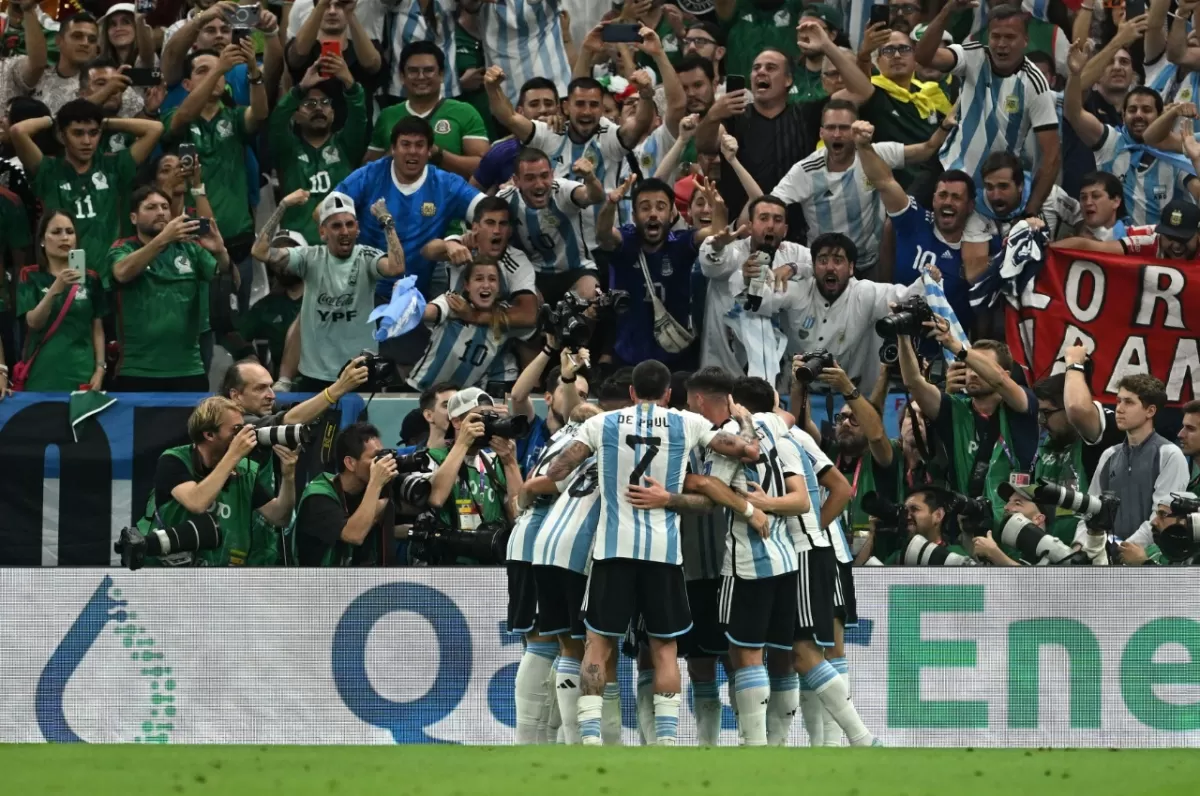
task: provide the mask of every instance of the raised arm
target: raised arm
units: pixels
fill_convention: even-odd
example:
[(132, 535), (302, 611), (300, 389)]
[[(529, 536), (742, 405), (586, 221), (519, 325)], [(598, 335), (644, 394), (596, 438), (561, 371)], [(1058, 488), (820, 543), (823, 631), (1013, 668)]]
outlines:
[(957, 59), (952, 50), (941, 46), (942, 40), (950, 16), (958, 11), (971, 8), (976, 4), (970, 0), (948, 0), (929, 23), (924, 34), (914, 48), (914, 57), (918, 64), (935, 69), (941, 72), (948, 72), (956, 65)]
[[(1150, 0), (1148, 7), (1147, 24), (1144, 40), (1144, 63), (1154, 63), (1164, 55), (1167, 44), (1166, 28), (1167, 18), (1171, 4), (1171, 0)], [(1097, 10), (1102, 12), (1103, 6), (1103, 0), (1096, 0)], [(1085, 9), (1081, 9), (1079, 17), (1083, 15)]]
[(105, 130), (131, 134), (135, 136), (135, 140), (129, 149), (132, 158), (136, 164), (140, 165), (146, 161), (156, 146), (164, 131), (162, 124), (158, 120), (109, 117), (104, 119), (103, 126)]
[(403, 276), (405, 272), (405, 259), (403, 247), (396, 232), (394, 220), (387, 207), (386, 199), (380, 198), (373, 203), (370, 210), (384, 231), (387, 247), (387, 256), (380, 262), (379, 270), (382, 275), (390, 278)]
[[(1027, 391), (1015, 382), (1011, 376), (992, 359), (982, 355), (975, 349), (967, 349), (964, 363), (998, 393), (1006, 405), (1016, 412), (1023, 413), (1029, 411), (1029, 400)], [(934, 329), (938, 343), (957, 357), (967, 347), (951, 333), (949, 321), (935, 314), (934, 320), (926, 322), (926, 327)]]
[[(637, 86), (639, 101), (635, 115), (623, 123), (618, 130), (618, 139), (627, 150), (633, 150), (649, 132), (656, 112), (654, 101), (655, 92), (651, 84), (649, 74), (640, 70), (631, 75), (630, 82)], [(654, 36), (653, 32), (643, 26), (642, 31), (643, 36), (647, 35)]]
[(643, 41), (639, 49), (652, 58), (663, 87), (666, 107), (662, 122), (673, 137), (678, 137), (680, 122), (686, 114), (686, 96), (674, 67), (663, 50), (661, 42), (655, 33), (652, 37)]
[(882, 201), (887, 213), (896, 214), (903, 212), (909, 206), (909, 196), (896, 180), (892, 170), (875, 151), (872, 142), (875, 127), (869, 122), (858, 120), (853, 123), (852, 131), (864, 177), (873, 184)]
[(244, 121), (247, 133), (252, 134), (256, 132), (262, 124), (266, 123), (269, 118), (270, 111), (265, 78), (262, 71), (257, 62), (253, 41), (250, 37), (246, 37), (240, 44), (242, 59), (247, 66), (247, 72), (249, 87), (250, 105), (244, 112)]
[[(19, 78), (25, 87), (33, 88), (38, 85), (48, 65), (48, 50), (44, 32), (37, 14), (39, 4), (33, 0), (21, 0), (20, 5), (22, 12), (22, 26), (25, 38), (26, 58)], [(0, 109), (7, 113), (7, 108)]]
[[(1103, 76), (1104, 72), (1120, 50), (1131, 48), (1148, 33), (1148, 17), (1144, 14), (1137, 17), (1123, 21), (1112, 39), (1086, 63), (1079, 77), (1086, 93)], [(1087, 37), (1077, 38), (1072, 46), (1072, 50), (1082, 42), (1087, 42)]]
[(598, 215), (596, 223), (596, 234), (597, 244), (600, 249), (607, 251), (614, 251), (620, 248), (622, 241), (620, 231), (616, 228), (617, 212), (620, 203), (636, 179), (636, 175), (630, 174), (616, 190), (610, 192)]
[[(191, 123), (198, 119), (211, 98), (219, 80), (235, 65), (242, 62), (243, 56), (240, 48), (231, 44), (226, 47), (221, 54), (217, 67), (204, 76), (201, 80), (186, 96), (172, 117), (170, 123), (170, 135), (177, 137), (181, 136)], [(176, 37), (172, 37), (172, 44)]]
[(29, 119), (16, 123), (9, 128), (9, 135), (12, 146), (27, 173), (31, 176), (36, 173), (43, 159), (44, 155), (34, 140), (34, 136), (53, 127), (53, 119), (49, 116)]
[(593, 162), (586, 158), (580, 158), (572, 165), (572, 172), (583, 185), (574, 189), (571, 195), (571, 199), (580, 209), (600, 204), (606, 200), (606, 194), (603, 184), (596, 176)]
[(797, 33), (800, 38), (809, 40), (815, 43), (841, 75), (844, 82), (844, 88), (855, 102), (863, 102), (873, 93), (874, 87), (869, 76), (864, 74), (858, 67), (855, 59), (848, 50), (842, 50), (828, 35), (823, 24), (814, 17), (803, 17), (797, 28)]
[(1068, 367), (1064, 376), (1064, 391), (1062, 402), (1068, 423), (1076, 430), (1084, 441), (1095, 444), (1100, 438), (1103, 431), (1102, 417), (1094, 402), (1085, 373), (1069, 367), (1073, 365), (1085, 365), (1088, 358), (1087, 348), (1078, 344), (1067, 349), (1063, 357)]
[(739, 148), (736, 138), (723, 132), (723, 127), (720, 136), (720, 154), (733, 171), (746, 194), (748, 204), (765, 193), (737, 156)]
[(925, 417), (931, 421), (936, 420), (940, 413), (942, 393), (939, 388), (927, 381), (922, 373), (911, 338), (907, 336), (900, 336), (898, 345), (900, 370), (903, 382), (922, 411)]
[(957, 125), (956, 119), (957, 109), (953, 113), (942, 120), (935, 131), (926, 141), (915, 144), (904, 145), (904, 157), (905, 165), (909, 166), (925, 162), (936, 156), (950, 133)]
[(1072, 44), (1068, 58), (1068, 66), (1069, 74), (1063, 97), (1063, 113), (1065, 121), (1070, 125), (1089, 148), (1095, 148), (1104, 138), (1106, 127), (1095, 115), (1084, 109), (1083, 103), (1086, 87), (1092, 85), (1084, 82), (1081, 76), (1085, 70), (1084, 61), (1089, 65), (1100, 57), (1086, 60), (1090, 40), (1084, 39)]
[[(317, 0), (311, 12), (301, 25), (285, 54), (288, 65), (291, 69), (299, 69), (306, 63), (317, 41), (320, 29), (320, 24), (325, 14), (328, 10), (333, 0)], [(356, 19), (356, 15), (348, 8), (346, 14), (348, 22)], [(359, 54), (357, 45), (354, 53)]]
[[(859, 392), (843, 369), (835, 362), (835, 367), (825, 369), (819, 377), (821, 381), (841, 393), (868, 442), (873, 459), (885, 467), (890, 466), (893, 452), (885, 431), (881, 417), (868, 398)], [(881, 379), (886, 383), (886, 378)]]
[(308, 191), (298, 190), (286, 195), (266, 222), (251, 249), (251, 256), (263, 263), (273, 271), (282, 271), (288, 263), (288, 253), (286, 249), (278, 249), (270, 246), (271, 242), (277, 234), (283, 216), (290, 208), (304, 205), (308, 200), (310, 195)]
[(695, 132), (700, 120), (699, 115), (691, 114), (683, 118), (680, 122), (678, 135), (670, 148), (661, 158), (653, 177), (666, 181), (672, 185), (676, 179), (679, 164), (683, 153), (693, 139)]
[(1188, 45), (1189, 22), (1200, 4), (1200, 0), (1180, 0), (1176, 8), (1176, 14), (1172, 16), (1167, 39), (1167, 57), (1172, 64), (1189, 68), (1200, 68), (1200, 48), (1193, 48)]
[(1171, 103), (1165, 107), (1163, 112), (1148, 126), (1143, 134), (1143, 141), (1147, 146), (1174, 151), (1179, 151), (1181, 147), (1181, 137), (1175, 133), (1175, 126), (1180, 118), (1194, 118), (1197, 113), (1196, 105), (1189, 103)]
[(196, 40), (200, 31), (208, 22), (228, 13), (237, 5), (233, 2), (218, 2), (187, 20), (166, 43), (163, 49), (161, 64), (164, 83), (169, 86), (177, 85), (183, 78), (182, 72), (184, 63)]
[(489, 66), (485, 72), (483, 81), (489, 104), (489, 108), (493, 116), (502, 126), (506, 128), (523, 144), (527, 144), (533, 137), (535, 130), (534, 123), (516, 111), (500, 86), (505, 79), (505, 72), (499, 66)]

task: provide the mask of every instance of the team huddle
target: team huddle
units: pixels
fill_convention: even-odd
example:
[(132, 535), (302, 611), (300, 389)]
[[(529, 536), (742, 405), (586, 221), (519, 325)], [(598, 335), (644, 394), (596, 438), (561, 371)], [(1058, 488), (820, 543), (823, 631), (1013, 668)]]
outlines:
[(697, 371), (686, 382), (688, 411), (670, 408), (672, 375), (664, 364), (651, 360), (634, 367), (628, 399), (580, 405), (551, 440), (520, 491), (522, 509), (508, 545), (509, 631), (526, 634), (526, 647), (516, 677), (516, 742), (554, 741), (559, 725), (565, 743), (620, 744), (621, 714), (616, 669), (619, 643), (638, 658), (637, 715), (644, 744), (677, 744), (681, 686), (678, 656), (686, 657), (701, 745), (717, 744), (721, 720), (716, 664), (725, 666), (741, 745), (785, 744), (798, 708), (812, 745), (840, 745), (843, 733), (853, 746), (879, 744), (863, 724), (850, 697), (848, 671), (842, 649), (844, 627), (856, 623), (849, 549), (838, 520), (848, 501), (849, 490), (823, 490), (826, 474), (839, 474), (815, 442), (779, 405), (776, 390), (763, 379), (733, 376), (716, 366)]

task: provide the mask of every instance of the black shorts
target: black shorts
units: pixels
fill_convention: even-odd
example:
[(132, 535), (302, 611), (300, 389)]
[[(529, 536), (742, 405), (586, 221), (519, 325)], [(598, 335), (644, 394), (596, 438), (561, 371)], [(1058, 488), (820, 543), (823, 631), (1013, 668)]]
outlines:
[(629, 559), (612, 558), (594, 561), (584, 604), (587, 629), (598, 634), (615, 638), (623, 638), (632, 623), (640, 616), (648, 637), (674, 638), (682, 635), (693, 627), (682, 566)]
[(720, 578), (686, 581), (686, 588), (693, 621), (692, 629), (680, 640), (680, 654), (689, 658), (710, 658), (727, 653), (728, 644), (718, 618), (718, 605), (721, 582)]
[(507, 624), (508, 631), (514, 633), (526, 633), (534, 630), (538, 601), (533, 566), (530, 562), (508, 561), (506, 565), (509, 598)]
[(836, 555), (831, 547), (815, 547), (799, 553), (799, 564), (797, 594), (797, 613), (794, 638), (798, 641), (812, 641), (823, 647), (834, 646), (834, 606), (838, 577)]
[(571, 290), (576, 281), (587, 274), (600, 279), (600, 273), (595, 269), (576, 268), (560, 273), (536, 273), (536, 286), (542, 297), (544, 303), (552, 306), (560, 301), (567, 292)]
[(786, 650), (792, 649), (797, 612), (797, 576), (795, 572), (784, 575), (755, 579), (745, 579), (730, 575), (722, 578), (719, 615), (727, 638), (730, 643), (743, 648), (761, 648), (765, 646)]
[(837, 591), (835, 597), (835, 616), (842, 621), (844, 627), (856, 627), (858, 623), (856, 597), (854, 588), (853, 567), (852, 563), (837, 562), (838, 572)]
[(538, 598), (537, 625), (538, 633), (543, 636), (569, 634), (572, 638), (583, 639), (586, 633), (582, 615), (582, 607), (587, 588), (587, 576), (564, 568), (552, 566), (533, 566)]

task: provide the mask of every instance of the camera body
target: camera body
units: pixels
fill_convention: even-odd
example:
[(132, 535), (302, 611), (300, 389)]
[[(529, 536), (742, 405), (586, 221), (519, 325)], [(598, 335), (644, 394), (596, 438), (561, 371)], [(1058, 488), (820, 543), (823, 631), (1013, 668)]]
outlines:
[(253, 6), (243, 6), (239, 5), (234, 8), (227, 14), (227, 18), (231, 27), (237, 28), (250, 29), (254, 28), (260, 23), (260, 9), (257, 5)]
[(493, 437), (497, 437), (510, 440), (523, 439), (530, 433), (531, 427), (528, 418), (523, 415), (501, 415), (490, 412), (481, 413), (485, 434), (481, 441), (486, 445)]
[(511, 529), (504, 523), (486, 523), (474, 530), (457, 530), (440, 524), (434, 515), (427, 513), (419, 516), (409, 532), (409, 549), (411, 558), (431, 566), (454, 565), (459, 557), (471, 559), (482, 565), (503, 564), (506, 559), (507, 544)]
[(878, 335), (886, 340), (895, 340), (902, 336), (920, 336), (926, 331), (923, 326), (925, 322), (934, 320), (934, 314), (922, 296), (913, 296), (897, 304), (895, 309), (892, 313), (876, 322), (875, 330)]
[(835, 367), (835, 361), (833, 355), (827, 350), (822, 348), (802, 354), (803, 359), (802, 363), (794, 368), (794, 376), (798, 382), (806, 384), (810, 383), (818, 378), (824, 369)]
[(877, 520), (876, 533), (897, 533), (906, 522), (907, 513), (902, 505), (895, 504), (873, 491), (865, 494), (861, 501), (861, 507), (864, 512)]
[(384, 449), (377, 452), (374, 458), (377, 460), (389, 455), (393, 456), (397, 466), (398, 475), (390, 484), (393, 503), (405, 503), (423, 512), (428, 506), (431, 487), (428, 476), (424, 472), (428, 466), (430, 458), (426, 449), (419, 449), (406, 454), (399, 454), (393, 449)]
[(212, 514), (197, 514), (178, 525), (166, 528), (152, 528), (143, 534), (137, 527), (126, 527), (121, 530), (118, 541), (114, 545), (114, 552), (120, 556), (122, 566), (134, 572), (143, 566), (146, 556), (164, 558), (163, 564), (172, 563), (166, 559), (171, 556), (180, 563), (191, 563), (195, 552), (220, 548), (222, 541), (221, 530)]
[[(587, 345), (591, 337), (594, 324), (627, 311), (631, 303), (628, 291), (613, 290), (599, 295), (594, 299), (584, 299), (569, 290), (555, 306), (543, 305), (539, 312), (539, 329), (552, 334), (561, 346), (571, 349), (577, 349)], [(587, 309), (596, 308), (594, 320), (585, 316)]]
[(1172, 516), (1183, 519), (1182, 523), (1175, 524), (1161, 531), (1155, 529), (1154, 536), (1155, 542), (1168, 560), (1173, 563), (1188, 563), (1200, 553), (1200, 500), (1183, 496), (1173, 496), (1170, 506)]
[(395, 361), (389, 358), (381, 356), (371, 351), (363, 350), (359, 356), (363, 359), (362, 366), (368, 369), (368, 377), (365, 386), (373, 392), (377, 392), (388, 386), (397, 374), (397, 367)]
[(985, 497), (970, 498), (960, 495), (954, 495), (951, 499), (951, 513), (956, 513), (960, 519), (960, 526), (963, 531), (974, 536), (986, 536), (991, 529), (993, 514), (993, 508), (991, 502)]

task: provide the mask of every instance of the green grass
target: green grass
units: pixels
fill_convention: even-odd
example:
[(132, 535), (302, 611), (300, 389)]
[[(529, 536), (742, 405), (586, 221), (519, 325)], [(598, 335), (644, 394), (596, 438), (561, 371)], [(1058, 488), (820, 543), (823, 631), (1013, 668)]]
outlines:
[(702, 749), (409, 746), (398, 747), (66, 746), (0, 746), (6, 795), (83, 794), (87, 796), (155, 796), (181, 793), (238, 796), (354, 794), (481, 796), (516, 794), (523, 796), (674, 794), (727, 796), (744, 793), (837, 796), (952, 794), (956, 796), (1002, 796), (1194, 794), (1200, 790), (1200, 755), (1193, 750), (1134, 751), (1129, 750), (799, 749)]

